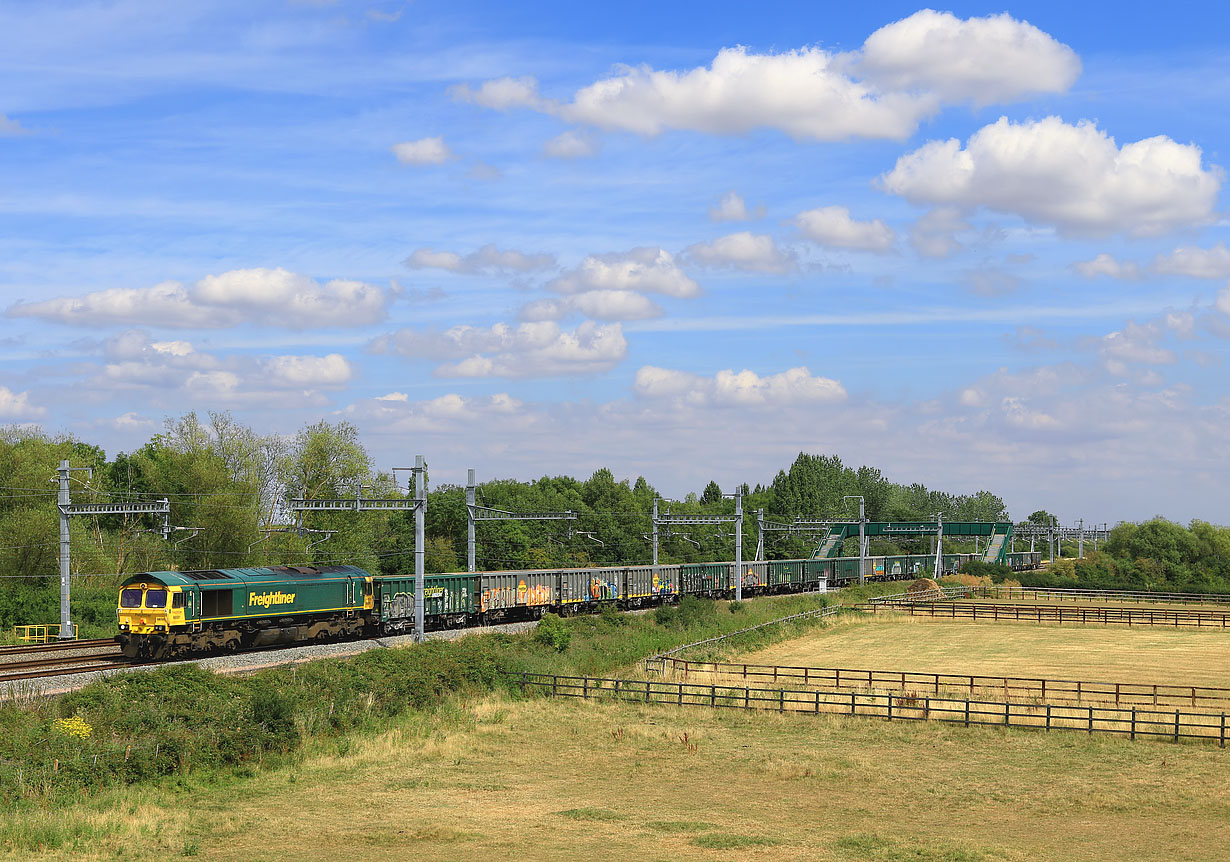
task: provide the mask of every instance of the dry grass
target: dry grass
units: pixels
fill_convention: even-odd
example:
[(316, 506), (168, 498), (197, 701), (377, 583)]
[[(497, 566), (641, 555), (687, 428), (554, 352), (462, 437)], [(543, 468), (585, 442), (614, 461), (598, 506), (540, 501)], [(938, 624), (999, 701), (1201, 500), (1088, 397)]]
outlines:
[(887, 615), (866, 620), (840, 622), (804, 637), (741, 656), (737, 660), (765, 664), (872, 669), (934, 673), (979, 674), (1230, 687), (1230, 632), (1180, 629), (1109, 627), (938, 619)]
[(993, 604), (1007, 604), (1029, 606), (1038, 605), (1049, 607), (1061, 606), (1066, 607), (1099, 607), (1132, 609), (1186, 611), (1215, 611), (1230, 612), (1230, 604), (1215, 602), (1187, 601), (1158, 602), (1118, 600), (1111, 598), (1037, 594), (1028, 592), (1023, 596), (1017, 594), (1010, 597), (999, 597), (995, 595), (988, 597), (971, 596), (960, 600)]
[[(1119, 741), (1066, 733), (1051, 734), (845, 719), (558, 701), (514, 703), (486, 701), (434, 728), (403, 727), (359, 743), (349, 755), (318, 755), (294, 769), (262, 774), (241, 784), (162, 796), (165, 807), (144, 806), (129, 812), (144, 825), (99, 839), (86, 850), (44, 858), (141, 860), (192, 855), (205, 860), (357, 859), (522, 860), (626, 859), (921, 860), (1205, 860), (1222, 857), (1230, 835), (1230, 798), (1225, 753), (1208, 747)], [(71, 808), (61, 815), (68, 823), (89, 813)]]

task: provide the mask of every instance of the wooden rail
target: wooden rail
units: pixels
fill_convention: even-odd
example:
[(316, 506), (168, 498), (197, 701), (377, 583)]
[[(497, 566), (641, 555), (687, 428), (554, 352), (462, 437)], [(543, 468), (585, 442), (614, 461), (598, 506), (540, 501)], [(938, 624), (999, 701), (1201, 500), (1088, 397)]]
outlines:
[(658, 681), (507, 672), (512, 681), (523, 693), (538, 692), (557, 697), (600, 698), (633, 702), (816, 714), (832, 714), (900, 720), (933, 721), (970, 725), (984, 725), (1125, 735), (1132, 739), (1151, 737), (1174, 740), (1191, 739), (1225, 745), (1227, 730), (1226, 713), (1147, 709), (1137, 707), (1075, 706), (893, 694), (788, 690)]
[(1106, 602), (1203, 604), (1230, 605), (1230, 595), (1214, 593), (1210, 594), (1090, 589), (1012, 587), (998, 586), (976, 588), (978, 595), (995, 598), (1056, 601), (1101, 601)]
[(875, 612), (885, 610), (914, 615), (967, 619), (1004, 620), (1030, 622), (1064, 622), (1208, 628), (1223, 629), (1230, 627), (1230, 611), (1213, 610), (1191, 611), (1164, 609), (1089, 607), (1076, 607), (949, 602), (923, 603), (898, 602), (890, 604), (877, 604), (867, 603), (856, 606), (860, 610)]
[(1146, 683), (1109, 682), (1077, 680), (844, 668), (766, 665), (731, 662), (702, 662), (663, 656), (646, 660), (646, 670), (659, 673), (670, 671), (683, 674), (685, 679), (697, 673), (801, 684), (807, 687), (860, 691), (887, 690), (920, 693), (993, 697), (1000, 696), (1005, 700), (1062, 703), (1111, 703), (1121, 706), (1230, 706), (1230, 688)]

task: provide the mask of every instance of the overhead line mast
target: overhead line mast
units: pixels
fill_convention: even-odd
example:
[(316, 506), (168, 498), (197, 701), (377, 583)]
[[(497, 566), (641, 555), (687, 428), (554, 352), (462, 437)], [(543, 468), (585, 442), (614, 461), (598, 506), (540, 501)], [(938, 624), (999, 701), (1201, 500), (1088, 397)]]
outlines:
[(560, 520), (576, 521), (578, 515), (570, 510), (559, 512), (539, 512), (519, 513), (477, 505), (476, 494), (475, 470), (471, 468), (467, 472), (466, 500), (467, 516), (467, 571), (476, 572), (476, 522), (481, 521), (537, 521)]
[(425, 514), (427, 503), (425, 485), (426, 464), (423, 455), (417, 455), (414, 468), (393, 468), (394, 478), (398, 471), (414, 473), (414, 495), (413, 499), (399, 498), (364, 498), (361, 494), (361, 486), (355, 498), (312, 499), (296, 498), (291, 501), (290, 510), (298, 514), (299, 527), (302, 528), (302, 513), (314, 511), (413, 511), (415, 519), (415, 641), (422, 641), (424, 636), (425, 614), (424, 596), (425, 560)]
[(71, 467), (68, 459), (60, 460), (58, 473), (59, 547), (60, 593), (60, 625), (59, 640), (75, 640), (75, 629), (70, 617), (71, 548), (69, 522), (70, 517), (78, 515), (145, 514), (162, 514), (169, 517), (169, 501), (165, 498), (153, 503), (72, 504), (70, 488), (71, 472), (84, 470), (93, 479), (92, 467)]

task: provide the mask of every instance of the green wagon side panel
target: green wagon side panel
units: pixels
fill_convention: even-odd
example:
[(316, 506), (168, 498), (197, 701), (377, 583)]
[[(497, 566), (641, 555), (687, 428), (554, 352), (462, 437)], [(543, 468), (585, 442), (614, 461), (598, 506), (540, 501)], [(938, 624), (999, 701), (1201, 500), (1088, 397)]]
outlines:
[(729, 589), (729, 568), (727, 564), (719, 563), (703, 563), (701, 564), (685, 564), (680, 567), (680, 574), (683, 594), (694, 594), (712, 592)]
[[(476, 576), (468, 574), (425, 575), (424, 582), (424, 612), (427, 617), (450, 614), (475, 613), (475, 590)], [(414, 613), (415, 579), (413, 575), (403, 576), (382, 576), (374, 578), (376, 614), (381, 621), (412, 618)]]

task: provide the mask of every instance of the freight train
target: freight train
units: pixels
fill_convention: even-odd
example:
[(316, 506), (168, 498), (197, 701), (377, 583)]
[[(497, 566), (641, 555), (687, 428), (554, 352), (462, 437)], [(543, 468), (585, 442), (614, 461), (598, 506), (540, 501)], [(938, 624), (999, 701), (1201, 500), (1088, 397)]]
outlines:
[[(302, 642), (322, 642), (403, 632), (413, 628), (414, 576), (377, 576), (355, 566), (333, 565), (148, 572), (128, 576), (121, 585), (117, 611), (118, 641), (126, 658), (157, 659)], [(676, 601), (684, 595), (726, 598), (735, 595), (735, 563), (716, 563), (504, 571), (426, 575), (424, 589), (425, 622), (430, 629), (539, 618), (547, 610), (563, 615), (590, 612), (607, 605), (628, 609)], [(858, 580), (859, 558), (828, 558), (745, 562), (742, 575), (744, 596), (823, 590)], [(866, 557), (868, 580), (908, 579), (930, 571), (935, 562), (931, 555)], [(1015, 570), (1039, 567), (1041, 554), (1027, 552), (1008, 554), (1008, 565)], [(945, 573), (957, 572), (975, 554), (945, 554), (941, 560)]]

